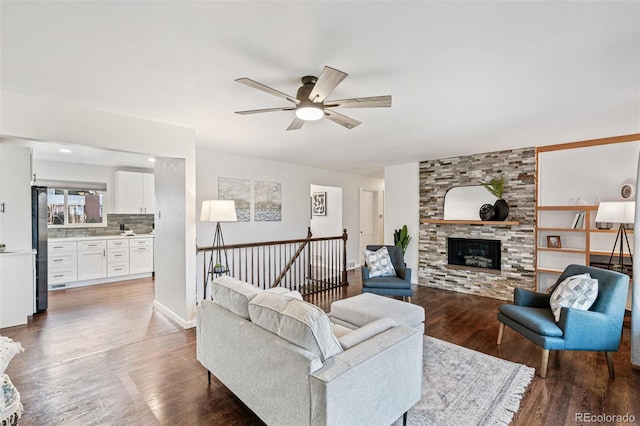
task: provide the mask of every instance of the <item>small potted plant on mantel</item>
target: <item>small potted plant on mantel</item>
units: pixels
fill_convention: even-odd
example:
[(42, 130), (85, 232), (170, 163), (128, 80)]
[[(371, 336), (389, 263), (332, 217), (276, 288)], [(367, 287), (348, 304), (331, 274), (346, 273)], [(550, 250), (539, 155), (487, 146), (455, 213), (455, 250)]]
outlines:
[[(480, 210), (480, 216), (482, 220), (491, 220), (502, 221), (506, 220), (509, 214), (509, 204), (503, 199), (504, 185), (504, 176), (499, 176), (501, 177), (491, 179), (489, 182), (481, 182), (482, 185), (492, 194), (497, 197), (497, 199), (492, 206), (488, 204), (483, 205)], [(493, 213), (492, 217), (488, 218), (491, 209), (487, 207), (493, 207)]]

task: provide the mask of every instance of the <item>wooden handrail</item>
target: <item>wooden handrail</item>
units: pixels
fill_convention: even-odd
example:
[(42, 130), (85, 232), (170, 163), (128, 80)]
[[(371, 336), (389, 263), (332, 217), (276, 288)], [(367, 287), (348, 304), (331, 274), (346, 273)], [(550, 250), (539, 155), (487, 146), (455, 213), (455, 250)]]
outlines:
[[(249, 243), (245, 243), (225, 245), (220, 247), (216, 248), (216, 250), (245, 248), (287, 244), (303, 243), (306, 241), (326, 241), (338, 239), (344, 239), (346, 235), (346, 229), (345, 229), (342, 236), (326, 237), (317, 237), (297, 239), (283, 240)], [(197, 247), (196, 250), (198, 252), (211, 251), (213, 248), (213, 246), (204, 246), (202, 247)]]

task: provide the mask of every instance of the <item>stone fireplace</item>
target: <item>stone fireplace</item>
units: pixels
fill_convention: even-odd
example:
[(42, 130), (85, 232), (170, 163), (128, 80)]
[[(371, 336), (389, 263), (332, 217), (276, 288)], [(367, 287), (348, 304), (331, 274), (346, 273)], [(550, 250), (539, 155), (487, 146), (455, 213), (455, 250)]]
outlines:
[[(536, 160), (534, 148), (519, 149), (420, 162), (420, 221), (418, 279), (420, 284), (442, 289), (505, 300), (512, 300), (514, 286), (535, 290), (535, 186)], [(479, 221), (455, 221), (429, 224), (426, 220), (443, 219), (445, 194), (452, 186), (477, 185), (503, 175), (505, 179), (504, 199), (509, 203), (510, 213), (506, 223), (483, 223)], [(500, 260), (498, 269), (472, 267), (468, 265), (455, 267), (449, 265), (449, 239), (493, 240), (499, 243)]]

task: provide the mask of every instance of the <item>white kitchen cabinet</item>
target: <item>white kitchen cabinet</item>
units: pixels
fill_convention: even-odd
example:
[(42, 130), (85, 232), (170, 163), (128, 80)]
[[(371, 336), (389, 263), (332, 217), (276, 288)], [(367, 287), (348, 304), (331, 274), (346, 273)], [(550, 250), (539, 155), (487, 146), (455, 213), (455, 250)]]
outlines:
[(31, 193), (30, 184), (31, 180), (30, 149), (26, 147), (0, 143), (0, 243), (6, 244), (7, 250), (18, 249), (31, 249)]
[(54, 238), (49, 240), (48, 245), (49, 254), (48, 261), (48, 277), (50, 290), (98, 284), (148, 276), (153, 273), (153, 250), (154, 238), (151, 234), (131, 237), (116, 236), (65, 238)]
[(107, 240), (107, 277), (115, 277), (129, 275), (129, 240), (125, 239)]
[(77, 242), (73, 241), (57, 242), (52, 240), (48, 242), (48, 284), (50, 289), (59, 285), (70, 282), (77, 281)]
[(106, 240), (92, 240), (90, 241), (82, 241), (78, 243), (78, 258), (77, 262), (78, 266), (78, 280), (85, 280), (101, 278), (105, 278), (107, 275)]
[(133, 238), (129, 241), (130, 245), (130, 257), (129, 270), (130, 274), (146, 273), (153, 272), (154, 268), (153, 259), (154, 254), (153, 237), (147, 237), (145, 238)]
[(155, 207), (154, 175), (149, 173), (145, 173), (122, 171), (115, 172), (116, 182), (116, 213), (121, 214), (153, 214)]
[(0, 254), (0, 328), (15, 326), (27, 323), (28, 319), (35, 311), (35, 300), (34, 293), (35, 285), (34, 278), (35, 274), (34, 272), (35, 264), (34, 260), (35, 252), (32, 250), (22, 250), (18, 251), (10, 252)]

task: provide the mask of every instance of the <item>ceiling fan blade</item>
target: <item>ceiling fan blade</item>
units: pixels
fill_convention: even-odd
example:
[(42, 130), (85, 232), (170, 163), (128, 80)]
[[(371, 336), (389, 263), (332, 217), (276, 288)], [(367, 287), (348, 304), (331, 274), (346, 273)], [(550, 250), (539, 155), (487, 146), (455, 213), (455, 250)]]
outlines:
[(235, 114), (246, 115), (260, 113), (269, 112), (284, 111), (288, 111), (295, 110), (295, 107), (278, 107), (280, 108), (276, 108), (258, 109), (254, 110), (236, 111)]
[(359, 98), (354, 98), (338, 100), (334, 100), (325, 102), (325, 107), (332, 108), (330, 107), (353, 108), (361, 108), (384, 107), (391, 107), (392, 98), (389, 94), (384, 96), (365, 97)]
[(287, 129), (285, 130), (295, 130), (299, 129), (304, 125), (305, 121), (297, 117), (291, 122), (291, 123)]
[(298, 99), (265, 85), (248, 78), (241, 78), (234, 80), (237, 82), (248, 86), (265, 92), (288, 100), (296, 105), (300, 103)]
[(330, 93), (334, 90), (336, 86), (346, 78), (348, 74), (333, 68), (325, 66), (309, 96), (309, 100), (317, 103), (319, 102), (323, 102)]
[(347, 129), (351, 129), (361, 124), (361, 122), (349, 117), (327, 109), (324, 110), (326, 118), (334, 122), (347, 128)]

